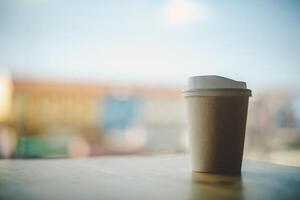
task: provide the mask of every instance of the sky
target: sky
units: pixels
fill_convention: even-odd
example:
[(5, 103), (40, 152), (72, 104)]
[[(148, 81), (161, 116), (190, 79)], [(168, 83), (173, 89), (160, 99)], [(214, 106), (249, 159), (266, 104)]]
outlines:
[(278, 86), (300, 87), (300, 1), (284, 0), (253, 1), (231, 0), (226, 1), (220, 0), (199, 1), (185, 0), (130, 0), (126, 1), (118, 0), (105, 1), (100, 0), (0, 0), (0, 69), (9, 70), (13, 76), (30, 79), (63, 80), (95, 82), (113, 81), (147, 83), (184, 84), (189, 76), (214, 74), (245, 81), (251, 86)]

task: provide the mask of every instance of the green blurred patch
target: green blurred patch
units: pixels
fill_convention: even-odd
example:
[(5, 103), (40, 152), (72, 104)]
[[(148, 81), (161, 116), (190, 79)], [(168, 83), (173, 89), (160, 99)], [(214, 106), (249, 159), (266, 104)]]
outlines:
[(18, 137), (17, 146), (15, 154), (16, 157), (29, 158), (33, 158), (54, 157), (64, 157), (68, 156), (68, 148), (70, 141), (70, 137), (66, 136), (62, 136), (55, 135), (51, 136), (20, 136)]

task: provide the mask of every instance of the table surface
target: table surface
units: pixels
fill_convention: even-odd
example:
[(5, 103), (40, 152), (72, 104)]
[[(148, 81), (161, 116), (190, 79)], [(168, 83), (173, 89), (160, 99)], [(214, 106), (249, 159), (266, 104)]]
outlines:
[(0, 160), (0, 199), (8, 200), (13, 199), (31, 200), (38, 199), (95, 199), (99, 200), (122, 199), (155, 199), (159, 200), (176, 199), (265, 199), (300, 199), (300, 168), (253, 161), (243, 161), (243, 168), (241, 176), (231, 176), (211, 175), (203, 173), (191, 173), (188, 155), (161, 155), (159, 156), (135, 156), (113, 157), (105, 157), (77, 159), (5, 160)]

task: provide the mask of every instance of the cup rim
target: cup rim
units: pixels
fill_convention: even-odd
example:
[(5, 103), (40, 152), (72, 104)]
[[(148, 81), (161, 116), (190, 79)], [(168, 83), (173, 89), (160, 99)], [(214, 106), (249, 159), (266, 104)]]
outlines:
[(183, 96), (187, 97), (194, 96), (246, 96), (250, 97), (252, 96), (252, 92), (250, 89), (234, 88), (213, 88), (211, 89), (193, 89), (187, 90), (182, 92)]

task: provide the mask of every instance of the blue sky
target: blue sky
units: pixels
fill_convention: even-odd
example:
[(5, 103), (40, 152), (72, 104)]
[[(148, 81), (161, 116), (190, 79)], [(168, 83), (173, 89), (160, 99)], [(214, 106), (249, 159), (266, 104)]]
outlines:
[(220, 0), (200, 1), (184, 0), (106, 1), (99, 1), (83, 0), (79, 1), (63, 0), (0, 0), (0, 67), (8, 69), (16, 76), (30, 78), (102, 82), (107, 81), (145, 82), (160, 83), (185, 83), (188, 76), (196, 75), (213, 74), (227, 76), (234, 79), (247, 81), (252, 86), (281, 85), (293, 87), (299, 87), (300, 83), (300, 1), (262, 1), (258, 0), (246, 1), (226, 1)]

